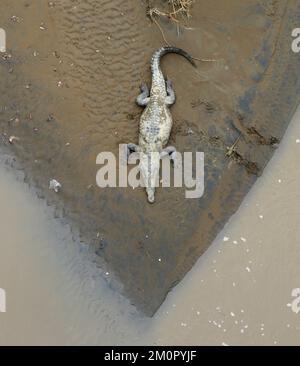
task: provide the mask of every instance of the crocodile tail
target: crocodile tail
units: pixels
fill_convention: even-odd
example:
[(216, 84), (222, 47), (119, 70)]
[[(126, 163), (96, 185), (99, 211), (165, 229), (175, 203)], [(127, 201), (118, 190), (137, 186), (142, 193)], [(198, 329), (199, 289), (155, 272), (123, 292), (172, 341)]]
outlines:
[(185, 51), (183, 49), (171, 46), (167, 46), (169, 47), (163, 47), (159, 49), (154, 53), (152, 57), (151, 64), (152, 73), (154, 73), (160, 70), (160, 61), (163, 56), (168, 53), (175, 53), (180, 55), (184, 57), (195, 67), (197, 67), (192, 56)]

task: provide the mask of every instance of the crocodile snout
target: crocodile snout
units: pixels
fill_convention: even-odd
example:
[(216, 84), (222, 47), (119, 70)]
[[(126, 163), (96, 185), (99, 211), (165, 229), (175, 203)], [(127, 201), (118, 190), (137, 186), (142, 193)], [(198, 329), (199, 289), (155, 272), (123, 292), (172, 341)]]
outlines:
[(148, 202), (150, 203), (154, 203), (155, 201), (155, 189), (153, 188), (146, 188), (146, 190), (148, 198)]

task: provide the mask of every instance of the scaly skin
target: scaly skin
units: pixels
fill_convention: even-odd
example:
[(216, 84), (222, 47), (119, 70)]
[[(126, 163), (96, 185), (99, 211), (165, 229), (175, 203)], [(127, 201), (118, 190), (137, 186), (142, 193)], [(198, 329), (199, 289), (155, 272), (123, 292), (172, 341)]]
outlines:
[(173, 123), (171, 114), (169, 110), (170, 106), (175, 103), (175, 95), (170, 80), (166, 82), (160, 67), (160, 60), (162, 56), (168, 53), (176, 53), (183, 56), (196, 66), (191, 56), (181, 49), (173, 47), (163, 47), (156, 51), (153, 55), (151, 63), (152, 81), (150, 95), (147, 87), (144, 83), (141, 87), (142, 94), (137, 99), (138, 104), (146, 107), (140, 119), (139, 140), (139, 145), (129, 144), (128, 149), (129, 153), (135, 151), (139, 153), (140, 163), (139, 168), (143, 181), (144, 181), (149, 202), (153, 203), (155, 199), (155, 188), (158, 184), (160, 164), (160, 158), (166, 154), (170, 154), (172, 159), (175, 160), (176, 149), (173, 147), (166, 147), (169, 139)]

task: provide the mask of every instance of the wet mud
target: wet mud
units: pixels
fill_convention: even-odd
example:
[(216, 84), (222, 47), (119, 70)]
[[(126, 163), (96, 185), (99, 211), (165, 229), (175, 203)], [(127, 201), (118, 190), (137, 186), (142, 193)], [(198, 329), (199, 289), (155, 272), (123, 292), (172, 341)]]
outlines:
[[(197, 0), (191, 10), (192, 16), (187, 27), (180, 28), (179, 34), (176, 26), (163, 19), (158, 20), (168, 42), (185, 49), (198, 58), (215, 60), (210, 62), (199, 61), (196, 71), (184, 60), (174, 55), (166, 56), (162, 63), (163, 72), (173, 81), (178, 101), (171, 111), (175, 121), (170, 142), (180, 151), (203, 151), (205, 155), (205, 191), (202, 199), (185, 199), (185, 188), (158, 189), (156, 203), (149, 206), (143, 189), (121, 188), (98, 189), (95, 181), (97, 172), (96, 157), (101, 151), (111, 151), (117, 155), (119, 143), (137, 142), (140, 110), (134, 103), (141, 81), (150, 84), (149, 60), (154, 50), (164, 44), (160, 30), (146, 15), (147, 1), (70, 1), (5, 0), (1, 2), (0, 25), (7, 33), (7, 52), (0, 57), (0, 128), (2, 148), (12, 152), (26, 173), (26, 180), (37, 188), (38, 195), (56, 207), (56, 215), (73, 223), (74, 230), (96, 255), (99, 268), (108, 268), (104, 275), (110, 285), (125, 294), (135, 306), (147, 315), (153, 315), (172, 287), (178, 283), (212, 241), (241, 203), (243, 198), (264, 168), (280, 141), (300, 98), (299, 57), (291, 51), (291, 31), (300, 24), (300, 5), (295, 1), (230, 0), (225, 2)], [(59, 194), (48, 190), (50, 178), (58, 180), (63, 187)]]

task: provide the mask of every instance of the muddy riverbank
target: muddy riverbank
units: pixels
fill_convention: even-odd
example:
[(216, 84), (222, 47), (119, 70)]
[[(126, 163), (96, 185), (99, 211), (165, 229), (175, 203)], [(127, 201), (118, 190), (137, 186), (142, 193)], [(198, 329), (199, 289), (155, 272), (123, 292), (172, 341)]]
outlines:
[[(1, 142), (13, 151), (26, 173), (26, 181), (35, 186), (39, 195), (56, 208), (55, 215), (72, 223), (73, 230), (96, 256), (95, 260), (108, 284), (126, 295), (132, 303), (148, 315), (153, 315), (174, 285), (178, 283), (209, 245), (226, 222), (239, 206), (245, 194), (261, 172), (281, 138), (296, 104), (300, 89), (293, 81), (298, 74), (299, 63), (292, 59), (290, 53), (290, 27), (297, 24), (298, 7), (295, 1), (282, 2), (250, 0), (244, 1), (231, 0), (226, 2), (198, 0), (194, 6), (188, 29), (183, 29), (179, 36), (176, 27), (162, 21), (165, 35), (170, 43), (183, 47), (197, 57), (216, 60), (212, 62), (200, 62), (196, 71), (180, 57), (167, 56), (163, 63), (164, 72), (173, 80), (179, 102), (171, 109), (175, 121), (170, 143), (175, 145), (179, 151), (204, 151), (206, 155), (206, 190), (202, 200), (185, 200), (184, 189), (159, 189), (156, 204), (147, 205), (143, 189), (98, 189), (95, 183), (97, 154), (103, 151), (117, 152), (119, 143), (137, 142), (138, 124), (141, 111), (134, 103), (140, 83), (144, 81), (150, 83), (149, 62), (152, 52), (164, 43), (159, 29), (146, 15), (144, 1), (69, 1), (3, 0), (1, 4), (0, 23), (7, 33), (7, 54), (1, 58)], [(49, 181), (52, 177), (62, 183), (63, 189), (58, 195), (48, 190)], [(228, 158), (227, 149), (240, 137), (237, 153)], [(13, 144), (8, 143), (11, 136), (15, 136)]]

